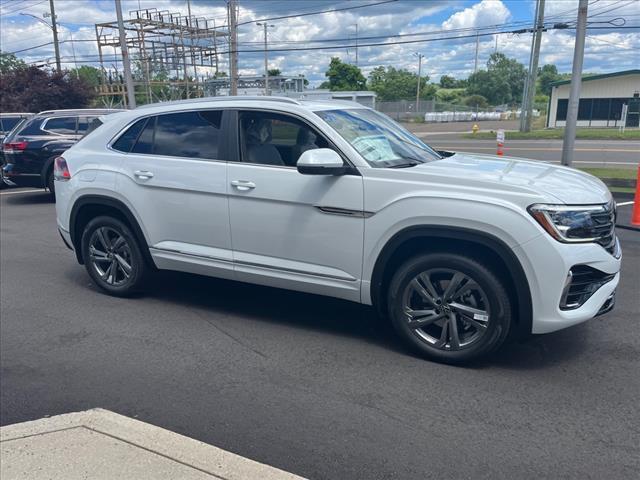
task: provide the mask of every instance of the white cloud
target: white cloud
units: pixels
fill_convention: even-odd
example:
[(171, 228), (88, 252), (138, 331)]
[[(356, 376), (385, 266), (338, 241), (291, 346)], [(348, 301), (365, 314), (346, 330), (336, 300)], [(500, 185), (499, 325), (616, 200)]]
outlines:
[(481, 2), (454, 14), (441, 25), (445, 29), (454, 29), (480, 27), (500, 24), (506, 22), (511, 17), (511, 13), (501, 0), (482, 0)]

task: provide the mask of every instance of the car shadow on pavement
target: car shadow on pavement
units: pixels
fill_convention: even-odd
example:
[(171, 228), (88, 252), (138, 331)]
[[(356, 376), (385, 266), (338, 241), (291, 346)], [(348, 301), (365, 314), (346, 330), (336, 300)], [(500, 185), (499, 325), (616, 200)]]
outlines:
[[(6, 204), (21, 205), (51, 204), (56, 202), (49, 192), (42, 190), (34, 190), (33, 192), (12, 194), (8, 195), (4, 195)], [(11, 192), (10, 189), (7, 193)]]
[[(359, 339), (404, 355), (415, 356), (416, 360), (423, 360), (420, 356), (405, 346), (395, 333), (389, 321), (380, 318), (372, 307), (328, 297), (177, 272), (160, 271), (155, 273), (149, 287), (143, 296), (180, 304), (187, 308), (199, 308), (211, 312), (213, 321), (216, 315), (244, 317), (251, 320), (290, 326), (295, 328), (326, 332)], [(541, 369), (567, 361), (579, 355), (585, 348), (588, 332), (584, 324), (551, 334), (534, 336), (508, 344), (485, 359), (461, 367), (476, 369), (499, 368), (522, 370)]]
[(213, 321), (216, 316), (237, 316), (256, 321), (290, 326), (294, 328), (326, 332), (359, 339), (404, 354), (408, 351), (395, 334), (391, 325), (387, 322), (379, 318), (372, 307), (334, 298), (239, 282), (177, 272), (159, 271), (154, 274), (149, 286), (143, 296), (150, 297), (181, 304), (188, 308), (197, 308), (211, 311)]

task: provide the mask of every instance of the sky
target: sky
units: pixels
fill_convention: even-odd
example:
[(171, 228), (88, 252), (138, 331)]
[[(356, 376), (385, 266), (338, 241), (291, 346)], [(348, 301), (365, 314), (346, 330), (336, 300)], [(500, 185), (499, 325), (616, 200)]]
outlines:
[[(478, 60), (479, 68), (484, 67), (490, 54), (497, 50), (528, 65), (531, 46), (531, 33), (494, 35), (495, 31), (511, 31), (532, 26), (536, 0), (400, 0), (383, 2), (376, 0), (237, 0), (240, 6), (238, 22), (245, 23), (239, 27), (239, 69), (241, 75), (262, 74), (264, 66), (263, 29), (254, 22), (269, 17), (269, 68), (280, 68), (284, 75), (305, 75), (315, 87), (325, 80), (324, 74), (332, 57), (336, 56), (349, 63), (356, 63), (356, 23), (358, 34), (357, 64), (366, 74), (379, 65), (418, 71), (418, 53), (424, 54), (421, 73), (436, 81), (444, 74), (464, 79), (474, 70), (476, 45), (475, 28), (487, 34), (479, 37)], [(589, 18), (583, 72), (601, 73), (639, 68), (640, 62), (640, 0), (589, 0)], [(49, 0), (0, 0), (0, 49), (4, 52), (17, 52), (16, 56), (34, 64), (53, 63), (54, 54), (51, 28), (31, 16), (42, 17), (49, 9)], [(74, 68), (74, 55), (78, 65), (98, 65), (94, 23), (116, 21), (114, 0), (55, 0), (63, 67)], [(554, 64), (561, 73), (571, 71), (575, 38), (573, 29), (552, 29), (543, 34), (539, 65)], [(568, 22), (575, 25), (578, 0), (546, 0), (545, 18), (549, 23)], [(187, 0), (122, 0), (125, 20), (137, 8), (154, 8), (187, 14)], [(191, 0), (192, 14), (216, 21), (217, 26), (226, 24), (226, 2), (222, 0)], [(227, 55), (220, 58), (220, 69), (228, 72)], [(300, 48), (323, 47), (316, 50), (276, 51), (283, 48)], [(301, 14), (336, 9), (346, 9), (315, 15), (297, 16)], [(207, 74), (206, 69), (200, 69), (200, 75)], [(383, 45), (361, 46), (368, 43)], [(228, 51), (223, 44), (219, 50)]]

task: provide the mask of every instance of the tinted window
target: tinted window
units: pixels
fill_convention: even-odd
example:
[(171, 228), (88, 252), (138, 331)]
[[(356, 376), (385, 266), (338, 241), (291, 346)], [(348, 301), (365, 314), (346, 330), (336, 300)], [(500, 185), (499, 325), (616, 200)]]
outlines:
[(21, 118), (19, 117), (3, 117), (5, 118), (0, 118), (0, 131), (7, 132), (11, 131), (21, 120)]
[(136, 122), (123, 134), (119, 137), (117, 141), (113, 143), (112, 147), (113, 149), (127, 153), (129, 153), (136, 142), (148, 119), (144, 118)]
[(136, 153), (147, 154), (151, 154), (153, 150), (153, 146), (154, 130), (155, 124), (157, 117), (151, 117), (147, 120), (146, 125), (138, 137), (134, 147), (133, 146), (132, 152)]
[(591, 120), (591, 111), (593, 103), (593, 99), (579, 99), (578, 115), (577, 120)]
[(605, 98), (603, 99), (593, 99), (593, 103), (592, 120), (608, 120), (609, 115), (610, 103), (610, 98)]
[(97, 119), (97, 117), (79, 117), (78, 120), (78, 133), (82, 133), (86, 132), (93, 121)]
[(215, 159), (218, 158), (218, 148), (222, 111), (198, 111), (161, 115), (157, 117), (156, 123), (153, 153), (157, 155)]
[(557, 106), (557, 110), (556, 119), (559, 121), (564, 121), (566, 120), (568, 105), (568, 99), (558, 99)]
[(49, 119), (45, 125), (45, 130), (56, 133), (61, 134), (76, 134), (76, 117), (62, 117), (60, 118), (53, 118)]

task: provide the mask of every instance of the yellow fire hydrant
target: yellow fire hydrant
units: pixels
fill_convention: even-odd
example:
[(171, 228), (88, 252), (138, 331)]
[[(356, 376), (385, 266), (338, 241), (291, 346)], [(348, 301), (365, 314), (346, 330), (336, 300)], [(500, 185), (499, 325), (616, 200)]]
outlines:
[(479, 129), (479, 126), (476, 124), (474, 124), (472, 128), (472, 132), (474, 136), (478, 131)]

